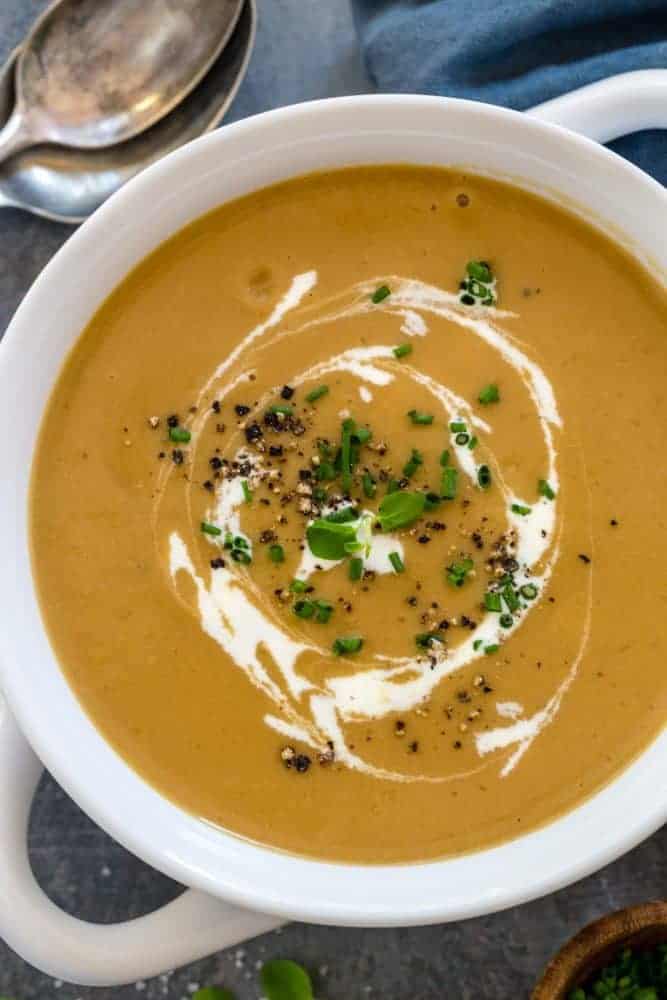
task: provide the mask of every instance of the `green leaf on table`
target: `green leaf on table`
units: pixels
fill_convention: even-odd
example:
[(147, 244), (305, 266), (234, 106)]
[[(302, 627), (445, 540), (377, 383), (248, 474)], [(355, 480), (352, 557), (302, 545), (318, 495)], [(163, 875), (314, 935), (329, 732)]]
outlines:
[(277, 959), (265, 963), (261, 971), (261, 985), (267, 1000), (313, 1000), (312, 984), (308, 973), (299, 965), (291, 960)]
[(306, 533), (308, 544), (312, 554), (318, 558), (329, 560), (342, 560), (347, 554), (346, 544), (356, 542), (356, 528), (348, 522), (340, 523), (319, 519), (308, 526)]
[(383, 531), (390, 531), (409, 526), (421, 516), (424, 510), (426, 496), (420, 492), (397, 491), (386, 495), (380, 504), (377, 518)]
[(228, 990), (217, 987), (205, 987), (196, 991), (192, 996), (192, 1000), (235, 1000), (234, 994), (233, 994)]

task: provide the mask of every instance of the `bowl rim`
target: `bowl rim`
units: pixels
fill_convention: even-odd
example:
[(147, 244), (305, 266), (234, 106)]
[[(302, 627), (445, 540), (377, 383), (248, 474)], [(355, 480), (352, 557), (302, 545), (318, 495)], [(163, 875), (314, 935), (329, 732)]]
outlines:
[[(656, 830), (667, 819), (667, 784), (655, 782), (667, 754), (667, 732), (663, 731), (638, 758), (609, 784), (564, 816), (517, 839), (481, 851), (445, 859), (399, 865), (364, 865), (335, 863), (290, 855), (266, 846), (250, 843), (185, 813), (141, 779), (95, 729), (66, 682), (41, 626), (41, 650), (52, 663), (46, 678), (58, 694), (60, 726), (47, 726), (51, 710), (42, 691), (38, 697), (27, 675), (14, 660), (8, 629), (0, 630), (0, 680), (18, 722), (40, 758), (81, 808), (130, 851), (181, 882), (248, 908), (312, 922), (374, 926), (424, 924), (476, 916), (527, 901), (571, 883), (610, 862)], [(590, 169), (598, 162), (602, 173), (632, 185), (665, 212), (667, 195), (657, 182), (609, 150), (564, 129), (508, 110), (471, 101), (414, 95), (365, 95), (357, 97), (332, 98), (274, 110), (231, 124), (195, 140), (147, 168), (113, 196), (59, 250), (33, 284), (9, 326), (0, 351), (0, 415), (9, 411), (1, 390), (11, 388), (11, 369), (23, 363), (32, 321), (71, 275), (70, 266), (85, 260), (86, 252), (123, 218), (140, 218), (142, 202), (160, 185), (173, 184), (186, 165), (201, 156), (214, 160), (235, 137), (250, 141), (271, 126), (286, 127), (295, 121), (320, 127), (352, 112), (370, 129), (380, 108), (403, 114), (408, 135), (408, 121), (436, 108), (443, 121), (463, 117), (467, 125), (495, 123), (520, 135), (551, 141), (580, 153)], [(624, 826), (603, 839), (599, 818), (608, 808), (623, 816)], [(74, 766), (69, 742), (78, 739), (78, 759)], [(74, 728), (61, 744), (56, 737), (68, 724)], [(641, 803), (641, 809), (624, 809), (626, 799)], [(480, 867), (488, 869), (484, 878), (472, 876)], [(580, 844), (584, 834), (588, 841), (586, 850)]]

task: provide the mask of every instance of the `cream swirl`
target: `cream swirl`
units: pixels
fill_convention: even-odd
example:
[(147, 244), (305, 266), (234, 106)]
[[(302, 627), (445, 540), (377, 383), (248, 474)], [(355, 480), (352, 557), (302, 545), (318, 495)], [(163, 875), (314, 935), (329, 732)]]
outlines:
[[(397, 328), (405, 337), (422, 338), (429, 336), (429, 317), (438, 317), (487, 344), (516, 373), (531, 400), (543, 439), (547, 465), (545, 475), (558, 497), (528, 502), (512, 490), (498, 458), (487, 444), (494, 481), (502, 497), (505, 519), (515, 538), (516, 587), (535, 587), (536, 598), (519, 607), (510, 627), (501, 627), (497, 614), (485, 613), (475, 630), (453, 649), (437, 653), (426, 665), (421, 657), (394, 657), (389, 650), (372, 652), (350, 672), (335, 671), (316, 684), (299, 669), (300, 659), (309, 653), (327, 657), (329, 652), (294, 632), (265, 600), (248, 569), (226, 566), (205, 578), (192, 555), (197, 543), (190, 509), (190, 542), (186, 542), (183, 528), (169, 528), (168, 573), (175, 590), (181, 573), (194, 584), (195, 606), (201, 627), (276, 707), (265, 715), (265, 723), (286, 736), (321, 750), (333, 742), (337, 759), (352, 769), (391, 781), (445, 781), (452, 776), (408, 775), (374, 766), (348, 747), (343, 728), (347, 724), (412, 710), (427, 701), (444, 678), (485, 657), (485, 648), (503, 647), (537, 608), (560, 554), (558, 449), (555, 440), (564, 427), (549, 378), (518, 341), (500, 325), (513, 315), (497, 309), (465, 308), (456, 295), (419, 281), (394, 276), (379, 279), (392, 287), (391, 296), (375, 305), (369, 296), (380, 280), (365, 281), (317, 307), (302, 304), (317, 285), (317, 274), (309, 272), (296, 276), (287, 292), (266, 320), (250, 331), (230, 355), (220, 363), (201, 390), (190, 428), (194, 450), (208, 417), (202, 405), (213, 396), (222, 402), (263, 359), (265, 352), (289, 338), (325, 331), (328, 326), (367, 314), (382, 314), (395, 341)], [(292, 375), (289, 382), (294, 388), (343, 372), (357, 380), (360, 399), (375, 404), (396, 378), (407, 379), (433, 399), (450, 424), (461, 421), (484, 436), (487, 443), (493, 430), (466, 399), (410, 363), (396, 361), (391, 343), (349, 347)], [(493, 751), (502, 752), (501, 776), (509, 773), (542, 730), (553, 720), (574, 678), (588, 639), (592, 579), (591, 575), (580, 643), (569, 669), (548, 701), (528, 718), (515, 701), (511, 713), (497, 707), (501, 724), (475, 735), (479, 762)], [(224, 530), (239, 534), (243, 493), (239, 479), (220, 479), (209, 517)], [(476, 486), (479, 468), (474, 452), (450, 433), (449, 445), (463, 474)], [(380, 572), (387, 568), (387, 551), (401, 551), (400, 540), (374, 535), (368, 550), (372, 567)], [(305, 550), (297, 575), (306, 580), (316, 569), (325, 572), (338, 564), (313, 560)], [(249, 467), (248, 480), (251, 486), (265, 473), (261, 457), (239, 450)], [(159, 500), (155, 512), (156, 530), (161, 523)], [(173, 470), (164, 468), (162, 487)]]

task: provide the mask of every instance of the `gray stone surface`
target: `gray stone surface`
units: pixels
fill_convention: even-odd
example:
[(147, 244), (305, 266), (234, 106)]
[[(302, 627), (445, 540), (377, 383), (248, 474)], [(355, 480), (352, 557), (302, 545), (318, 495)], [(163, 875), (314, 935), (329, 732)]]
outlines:
[[(667, 878), (667, 831), (663, 830), (623, 859), (574, 886), (549, 897), (502, 913), (454, 925), (419, 929), (366, 931), (294, 925), (245, 945), (243, 957), (236, 949), (204, 960), (165, 979), (119, 989), (93, 990), (58, 984), (31, 969), (0, 943), (0, 994), (23, 1000), (156, 1000), (189, 998), (196, 984), (222, 983), (235, 991), (239, 1000), (258, 998), (256, 964), (269, 957), (286, 956), (302, 962), (313, 972), (320, 1000), (474, 1000), (502, 1000), (525, 997), (547, 957), (585, 922), (614, 908), (664, 895)], [(179, 888), (126, 853), (90, 822), (49, 778), (45, 778), (35, 803), (30, 834), (33, 865), (43, 887), (66, 911), (94, 921), (109, 922), (146, 913), (177, 893)], [(260, 0), (261, 29), (249, 74), (228, 118), (232, 119), (293, 101), (370, 89), (359, 61), (347, 0)], [(69, 229), (15, 212), (0, 213), (0, 331), (5, 326), (32, 281), (69, 234)], [(0, 59), (6, 55), (44, 4), (43, 0), (2, 0), (0, 7)]]

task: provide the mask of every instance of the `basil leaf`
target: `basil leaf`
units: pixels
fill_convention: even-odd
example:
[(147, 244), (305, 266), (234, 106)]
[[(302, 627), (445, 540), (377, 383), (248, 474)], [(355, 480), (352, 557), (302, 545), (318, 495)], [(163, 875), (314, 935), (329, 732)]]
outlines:
[(356, 529), (349, 523), (339, 523), (318, 519), (307, 528), (306, 534), (309, 547), (313, 555), (319, 558), (330, 560), (342, 560), (346, 554), (346, 544), (356, 542)]
[(206, 987), (198, 990), (192, 995), (192, 1000), (235, 1000), (234, 995), (228, 990), (216, 987)]
[(296, 963), (289, 960), (277, 959), (265, 963), (261, 971), (261, 985), (267, 1000), (313, 1000), (312, 984), (308, 973)]
[(420, 517), (424, 510), (425, 502), (425, 495), (420, 492), (411, 492), (399, 491), (385, 495), (379, 507), (377, 518), (383, 531), (389, 531), (408, 526)]

